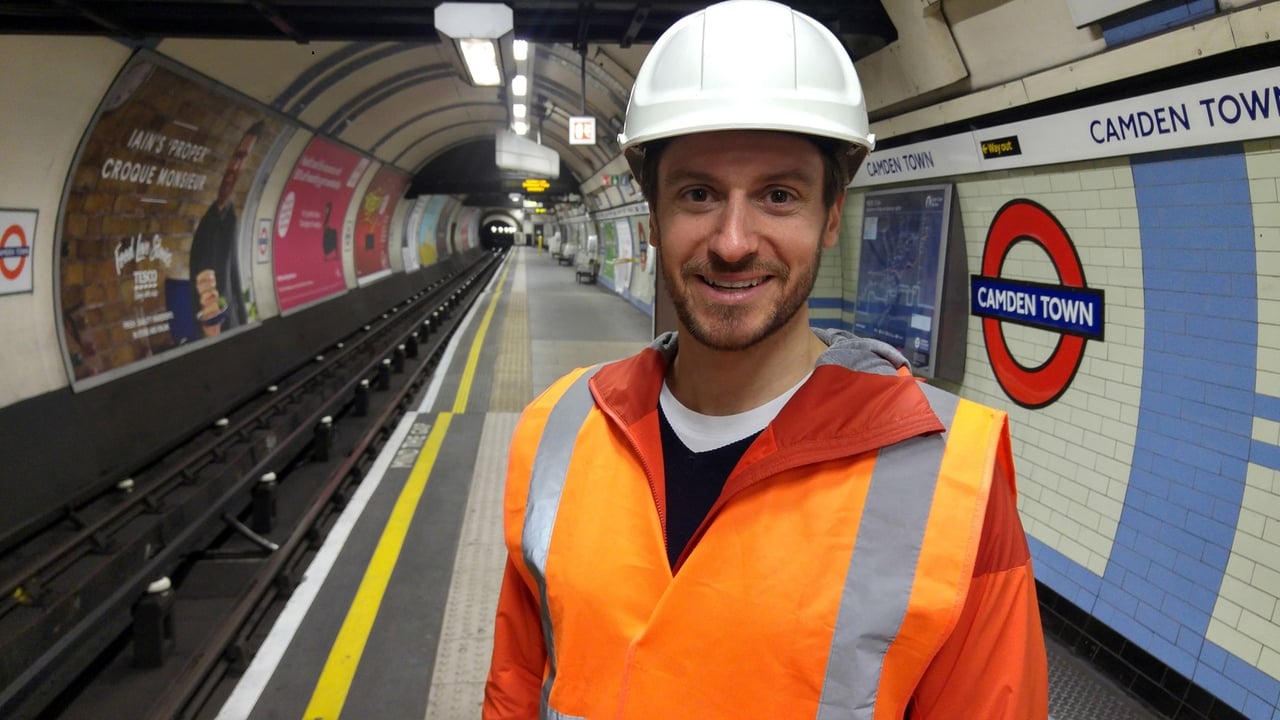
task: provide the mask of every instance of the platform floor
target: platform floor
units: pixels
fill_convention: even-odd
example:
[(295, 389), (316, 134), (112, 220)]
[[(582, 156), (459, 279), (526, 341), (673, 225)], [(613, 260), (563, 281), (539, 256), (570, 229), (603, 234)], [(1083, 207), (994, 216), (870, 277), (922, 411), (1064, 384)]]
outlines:
[[(360, 718), (450, 720), (477, 719), (492, 645), (493, 617), (505, 557), (501, 537), (501, 499), (508, 441), (522, 407), (561, 374), (573, 368), (627, 356), (651, 338), (651, 318), (603, 286), (575, 283), (573, 271), (533, 248), (516, 248), (466, 319), (440, 366), (444, 369), (419, 398), (416, 411), (408, 413), (341, 516), (255, 658), (216, 716), (220, 720), (247, 720)], [(1068, 652), (1050, 643), (1050, 709), (1053, 720), (1145, 720), (1156, 718)]]

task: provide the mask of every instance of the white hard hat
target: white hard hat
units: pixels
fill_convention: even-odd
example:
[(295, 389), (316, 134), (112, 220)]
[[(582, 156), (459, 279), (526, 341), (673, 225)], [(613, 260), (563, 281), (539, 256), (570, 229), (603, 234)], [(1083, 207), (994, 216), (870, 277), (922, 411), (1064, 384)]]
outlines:
[(618, 139), (637, 178), (645, 142), (706, 131), (754, 129), (782, 131), (829, 138), (842, 145), (845, 157), (840, 158), (849, 179), (875, 143), (870, 132), (865, 100), (850, 57), (834, 34), (811, 17), (769, 0), (727, 0), (684, 17), (660, 36), (640, 68), (630, 96), (624, 127)]

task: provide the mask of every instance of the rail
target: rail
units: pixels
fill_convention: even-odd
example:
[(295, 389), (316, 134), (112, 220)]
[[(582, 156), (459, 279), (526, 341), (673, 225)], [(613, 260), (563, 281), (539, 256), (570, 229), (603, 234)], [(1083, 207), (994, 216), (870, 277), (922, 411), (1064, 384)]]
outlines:
[[(283, 380), (229, 412), (213, 431), (192, 437), (150, 480), (88, 520), (69, 512), (78, 527), (35, 553), (0, 579), (4, 597), (0, 617), (23, 612), (47, 615), (19, 625), (30, 633), (30, 645), (41, 647), (37, 658), (20, 643), (5, 667), (22, 670), (0, 680), (0, 716), (11, 717), (38, 711), (64, 690), (70, 675), (78, 674), (98, 650), (130, 624), (129, 610), (152, 580), (171, 573), (187, 556), (208, 544), (210, 536), (250, 505), (250, 488), (266, 471), (293, 466), (313, 445), (320, 420), (349, 409), (366, 386), (388, 386), (393, 366), (412, 365), (369, 420), (353, 451), (335, 469), (281, 546), (267, 556), (247, 589), (211, 640), (212, 651), (196, 653), (153, 705), (149, 717), (177, 717), (204, 685), (241, 629), (303, 547), (343, 486), (358, 480), (363, 460), (377, 449), (437, 360), (460, 318), (459, 306), (474, 301), (477, 282), (495, 269), (498, 257), (488, 253), (466, 271), (442, 280), (384, 312), (348, 338), (295, 367)], [(199, 493), (206, 495), (202, 509), (166, 537), (164, 509), (176, 506), (169, 499)], [(149, 545), (143, 563), (129, 557), (131, 524), (149, 517), (163, 543), (157, 550)], [(72, 571), (93, 562), (105, 569), (118, 562), (121, 575), (107, 588), (92, 588), (92, 574)], [(62, 621), (61, 607), (97, 595), (98, 601), (80, 610), (69, 628), (47, 629), (41, 623)], [(253, 434), (280, 425), (292, 426), (267, 451), (255, 445)], [(41, 636), (55, 635), (53, 642), (37, 642)], [(60, 584), (58, 579), (72, 575), (79, 577)]]

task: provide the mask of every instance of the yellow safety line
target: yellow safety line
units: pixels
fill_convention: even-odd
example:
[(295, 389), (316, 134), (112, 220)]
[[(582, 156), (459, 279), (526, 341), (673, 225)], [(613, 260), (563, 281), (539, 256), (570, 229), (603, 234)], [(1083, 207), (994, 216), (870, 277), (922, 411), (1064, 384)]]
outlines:
[(501, 276), (495, 286), (495, 290), (472, 344), (460, 383), (453, 409), (454, 413), (459, 414), (465, 412), (485, 336), (495, 309), (510, 266), (509, 261), (505, 266)]
[(340, 715), (379, 608), (420, 500), (454, 414), (464, 412), (485, 336), (510, 264), (504, 269), (485, 315), (476, 333), (452, 412), (441, 412), (432, 428), (406, 483), (394, 507), (316, 685), (315, 690), (303, 716), (304, 720), (336, 720)]
[(451, 413), (441, 412), (437, 418), (390, 516), (331, 651), (303, 717), (307, 720), (336, 720), (340, 714), (392, 572), (402, 548), (410, 525), (452, 418)]

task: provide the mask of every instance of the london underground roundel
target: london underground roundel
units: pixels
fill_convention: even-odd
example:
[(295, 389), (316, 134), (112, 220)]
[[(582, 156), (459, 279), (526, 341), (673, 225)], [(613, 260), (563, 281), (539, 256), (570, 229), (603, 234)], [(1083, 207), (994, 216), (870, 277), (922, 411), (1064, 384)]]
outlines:
[(19, 278), (25, 266), (30, 250), (25, 232), (22, 226), (18, 224), (12, 224), (0, 234), (0, 275), (9, 280), (15, 280)]
[[(971, 276), (971, 314), (982, 318), (984, 343), (997, 381), (1008, 396), (1018, 404), (1030, 408), (1044, 407), (1058, 399), (1069, 387), (1081, 363), (1088, 340), (1103, 340), (1104, 291), (1087, 287), (1080, 258), (1066, 230), (1049, 210), (1029, 199), (1017, 199), (1005, 204), (996, 214), (987, 233), (980, 274)], [(1005, 338), (1003, 323), (1008, 322), (1042, 329), (1058, 334), (1058, 340), (1048, 359), (1036, 367), (1024, 365), (1012, 353)], [(1023, 241), (1035, 244), (1046, 253), (1058, 277), (1058, 283), (1032, 282), (1002, 277), (1004, 262), (1012, 248)]]

